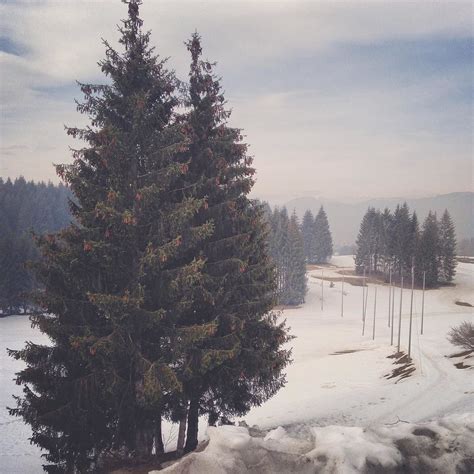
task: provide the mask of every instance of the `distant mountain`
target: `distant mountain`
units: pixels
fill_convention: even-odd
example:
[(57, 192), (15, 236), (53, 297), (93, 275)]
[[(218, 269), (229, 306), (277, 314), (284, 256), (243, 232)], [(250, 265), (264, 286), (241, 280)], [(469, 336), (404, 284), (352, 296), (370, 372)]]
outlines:
[(387, 207), (391, 210), (395, 209), (396, 205), (406, 201), (411, 211), (415, 210), (421, 224), (430, 210), (434, 211), (441, 215), (447, 208), (455, 222), (458, 241), (462, 239), (474, 237), (474, 192), (458, 192), (425, 198), (409, 199), (374, 199), (354, 204), (348, 204), (336, 201), (308, 197), (293, 199), (285, 204), (290, 213), (294, 208), (301, 218), (308, 208), (315, 214), (322, 204), (327, 213), (335, 245), (352, 245), (356, 239), (362, 217), (369, 206), (382, 210)]

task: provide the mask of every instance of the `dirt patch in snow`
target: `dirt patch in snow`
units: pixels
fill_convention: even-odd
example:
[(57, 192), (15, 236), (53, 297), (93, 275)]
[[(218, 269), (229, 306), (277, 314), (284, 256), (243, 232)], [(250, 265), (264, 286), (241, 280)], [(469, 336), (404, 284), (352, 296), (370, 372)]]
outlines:
[(348, 350), (343, 350), (334, 352), (329, 354), (330, 355), (337, 355), (352, 354), (352, 353), (364, 351), (364, 349), (346, 349)]
[(401, 351), (386, 357), (392, 359), (396, 360), (392, 363), (397, 366), (389, 373), (383, 376), (389, 380), (391, 379), (396, 379), (395, 382), (396, 383), (411, 376), (415, 372), (416, 368), (411, 358), (407, 354)]
[(458, 369), (468, 369), (472, 367), (474, 365), (465, 363), (466, 360), (469, 360), (473, 358), (474, 354), (474, 350), (468, 350), (460, 353), (458, 353), (447, 356), (448, 358), (457, 359), (463, 359), (459, 361), (454, 363), (454, 366)]
[(455, 304), (459, 306), (470, 307), (474, 307), (473, 305), (467, 302), (457, 300), (456, 302), (455, 300)]

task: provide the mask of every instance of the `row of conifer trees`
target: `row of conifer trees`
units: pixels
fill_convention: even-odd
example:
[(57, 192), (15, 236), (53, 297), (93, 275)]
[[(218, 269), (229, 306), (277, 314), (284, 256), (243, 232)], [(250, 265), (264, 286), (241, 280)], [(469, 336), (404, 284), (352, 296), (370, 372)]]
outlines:
[(33, 275), (26, 268), (26, 261), (35, 260), (38, 256), (38, 252), (30, 232), (33, 229), (39, 233), (52, 232), (63, 228), (71, 219), (67, 204), (67, 199), (70, 194), (69, 190), (63, 185), (55, 186), (51, 184), (28, 182), (21, 177), (13, 181), (8, 179), (4, 181), (0, 177), (0, 315), (17, 314), (28, 309), (28, 294), (36, 285)]
[(420, 230), (416, 212), (411, 213), (406, 203), (397, 206), (393, 214), (388, 208), (382, 212), (373, 208), (368, 209), (362, 220), (356, 243), (355, 265), (357, 274), (382, 273), (387, 279), (391, 269), (393, 278), (399, 281), (401, 276), (409, 276), (413, 267), (416, 283), (422, 285), (424, 273), (426, 287), (433, 287), (443, 283), (451, 283), (455, 275), (456, 261), (456, 243), (455, 228), (449, 213), (446, 209), (440, 220), (435, 213), (429, 212)]
[(289, 216), (286, 207), (276, 208), (272, 212), (268, 209), (267, 216), (270, 230), (269, 237), (269, 252), (276, 267), (277, 275), (277, 296), (279, 304), (284, 305), (298, 305), (304, 302), (307, 289), (306, 264), (304, 252), (304, 245), (301, 231), (296, 213), (294, 212)]
[(267, 204), (267, 219), (270, 227), (269, 240), (269, 250), (277, 270), (277, 292), (278, 302), (283, 305), (297, 305), (304, 302), (307, 289), (306, 264), (317, 264), (326, 263), (333, 253), (332, 238), (326, 213), (322, 206), (315, 219), (309, 209), (305, 213), (301, 225), (294, 210), (290, 217), (286, 207), (276, 208), (272, 211)]
[(314, 218), (311, 211), (307, 210), (303, 217), (301, 229), (304, 245), (304, 250), (306, 261), (311, 264), (318, 264), (325, 263), (330, 259), (333, 254), (333, 243), (327, 215), (322, 205)]
[(108, 79), (105, 84), (80, 84), (85, 99), (77, 107), (91, 122), (86, 128), (67, 128), (70, 135), (86, 142), (73, 152), (73, 164), (57, 166), (57, 171), (73, 192), (75, 200), (71, 205), (74, 223), (60, 232), (37, 238), (43, 257), (34, 267), (43, 288), (35, 299), (43, 312), (32, 317), (33, 324), (49, 337), (51, 345), (28, 343), (24, 349), (9, 352), (27, 365), (15, 379), (25, 390), (10, 413), (22, 417), (32, 428), (32, 442), (45, 449), (48, 472), (98, 472), (116, 463), (137, 463), (163, 453), (162, 419), (179, 422), (178, 452), (196, 449), (199, 415), (207, 415), (212, 425), (222, 418), (240, 415), (272, 396), (285, 382), (283, 370), (290, 360), (290, 352), (281, 346), (290, 339), (286, 328), (271, 311), (275, 303), (275, 271), (267, 250), (267, 235), (262, 206), (247, 197), (253, 183), (254, 170), (240, 131), (227, 125), (228, 113), (219, 80), (213, 75), (213, 64), (203, 60), (199, 35), (194, 34), (187, 45), (192, 60), (187, 91), (149, 45), (150, 34), (142, 30), (138, 0), (128, 0), (128, 17), (120, 28), (122, 53), (105, 43), (107, 56), (99, 65)]

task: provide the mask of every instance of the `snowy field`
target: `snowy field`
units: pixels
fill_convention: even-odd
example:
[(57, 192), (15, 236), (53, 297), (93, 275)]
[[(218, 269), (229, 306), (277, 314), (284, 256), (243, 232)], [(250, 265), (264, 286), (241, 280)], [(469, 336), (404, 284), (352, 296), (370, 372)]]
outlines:
[[(282, 317), (286, 318), (296, 339), (291, 342), (294, 362), (287, 370), (288, 383), (277, 395), (262, 406), (254, 409), (245, 417), (246, 424), (254, 428), (228, 426), (208, 429), (209, 444), (203, 452), (190, 454), (180, 462), (169, 467), (165, 472), (180, 474), (193, 473), (222, 474), (239, 473), (320, 473), (343, 474), (362, 472), (393, 473), (420, 472), (445, 474), (474, 472), (474, 368), (458, 369), (453, 365), (461, 360), (446, 357), (462, 351), (450, 344), (446, 337), (450, 329), (463, 321), (473, 321), (473, 308), (456, 305), (456, 300), (474, 304), (474, 264), (458, 264), (455, 286), (425, 292), (424, 334), (420, 335), (422, 290), (414, 292), (412, 341), (412, 356), (416, 369), (410, 377), (400, 381), (383, 378), (395, 368), (389, 356), (395, 353), (398, 336), (399, 288), (395, 293), (395, 346), (391, 346), (391, 330), (388, 326), (389, 291), (386, 285), (377, 285), (375, 337), (373, 341), (374, 285), (369, 286), (365, 335), (362, 337), (362, 287), (350, 285), (347, 276), (344, 286), (344, 313), (341, 317), (341, 283), (337, 281), (331, 289), (329, 281), (324, 281), (324, 302), (321, 310), (321, 269), (309, 272), (309, 291), (305, 304), (299, 308), (285, 310)], [(410, 290), (403, 291), (401, 349), (407, 351), (410, 307)], [(324, 267), (324, 277), (341, 277), (339, 271), (353, 268), (353, 257), (334, 257), (331, 268)], [(473, 357), (463, 362), (474, 365)]]
[[(421, 421), (455, 413), (474, 412), (474, 371), (470, 369), (461, 370), (454, 367), (454, 361), (445, 356), (462, 351), (450, 344), (446, 337), (451, 327), (467, 320), (474, 321), (473, 308), (456, 305), (457, 300), (474, 304), (474, 264), (458, 264), (455, 287), (425, 291), (424, 335), (420, 335), (422, 290), (414, 292), (414, 311), (412, 335), (412, 356), (417, 370), (412, 376), (396, 384), (382, 377), (394, 368), (392, 359), (386, 358), (397, 350), (390, 345), (391, 331), (388, 325), (388, 286), (377, 285), (377, 298), (375, 340), (372, 340), (373, 322), (374, 285), (369, 284), (365, 336), (362, 336), (362, 287), (349, 285), (347, 277), (344, 286), (344, 314), (341, 318), (341, 283), (337, 281), (332, 289), (328, 281), (324, 281), (324, 303), (321, 309), (321, 270), (309, 272), (309, 292), (305, 303), (301, 308), (284, 311), (284, 315), (296, 339), (291, 342), (294, 362), (287, 370), (288, 383), (278, 394), (264, 405), (251, 411), (244, 419), (249, 425), (258, 424), (262, 429), (282, 425), (307, 423), (314, 425), (344, 424), (362, 426), (393, 422), (398, 418), (413, 422)], [(403, 291), (401, 350), (407, 350), (410, 306), (410, 290)], [(353, 267), (352, 257), (333, 257), (333, 269), (324, 269), (324, 277), (340, 276), (338, 267)], [(395, 300), (395, 345), (398, 337), (399, 291), (396, 287)], [(358, 351), (346, 354), (333, 355), (333, 353), (353, 350)]]
[[(412, 355), (416, 369), (412, 376), (398, 382), (383, 377), (394, 369), (393, 359), (386, 358), (397, 350), (390, 343), (390, 329), (388, 325), (388, 286), (377, 284), (377, 300), (375, 341), (372, 337), (374, 285), (369, 285), (365, 335), (362, 337), (362, 287), (349, 284), (347, 276), (344, 287), (344, 314), (341, 318), (341, 282), (336, 282), (333, 288), (324, 280), (324, 304), (321, 310), (321, 270), (314, 270), (309, 273), (309, 290), (306, 303), (297, 309), (285, 310), (283, 314), (296, 338), (292, 342), (294, 363), (287, 370), (288, 383), (277, 395), (262, 406), (254, 409), (244, 418), (249, 426), (256, 425), (263, 430), (273, 430), (263, 438), (252, 438), (246, 428), (230, 427), (213, 428), (209, 430), (211, 443), (204, 452), (188, 456), (186, 462), (215, 462), (215, 453), (226, 457), (225, 449), (238, 450), (244, 448), (258, 458), (266, 451), (281, 453), (268, 461), (267, 467), (258, 472), (277, 472), (275, 467), (279, 461), (283, 472), (313, 472), (315, 464), (331, 455), (331, 446), (347, 445), (350, 453), (333, 453), (336, 460), (348, 455), (353, 463), (331, 472), (357, 472), (361, 456), (368, 448), (390, 465), (397, 457), (392, 441), (413, 426), (405, 422), (415, 423), (433, 421), (430, 425), (432, 431), (444, 439), (454, 439), (461, 444), (471, 440), (474, 429), (474, 369), (456, 369), (454, 363), (461, 361), (445, 357), (460, 351), (446, 340), (450, 328), (466, 320), (473, 321), (473, 308), (456, 305), (456, 300), (474, 304), (474, 264), (458, 264), (456, 286), (426, 292), (424, 334), (420, 336), (421, 291), (415, 291), (412, 348)], [(6, 348), (20, 348), (25, 340), (44, 341), (42, 336), (30, 328), (28, 319), (24, 317), (0, 318), (0, 473), (41, 473), (39, 451), (28, 443), (29, 430), (21, 421), (10, 417), (4, 408), (12, 403), (11, 394), (20, 392), (11, 379), (22, 364), (7, 358)], [(401, 349), (407, 349), (410, 302), (410, 290), (405, 290), (403, 295)], [(325, 267), (324, 277), (340, 277), (339, 270), (353, 267), (352, 257), (334, 257), (331, 268)], [(398, 329), (399, 289), (396, 289), (395, 320)], [(297, 460), (284, 458), (281, 452), (292, 452)], [(205, 472), (193, 470), (191, 463), (183, 472)], [(301, 454), (309, 452), (312, 456), (300, 458)], [(214, 472), (235, 472), (230, 468)], [(169, 472), (180, 472), (175, 465)], [(303, 463), (299, 468), (292, 462)], [(312, 459), (306, 470), (307, 459)], [(398, 335), (395, 329), (395, 345)], [(447, 463), (452, 461), (439, 457)]]
[(15, 405), (12, 395), (21, 395), (21, 387), (17, 386), (13, 381), (14, 374), (23, 367), (23, 363), (7, 356), (6, 349), (18, 349), (24, 347), (24, 341), (29, 340), (39, 343), (46, 343), (48, 339), (36, 330), (31, 328), (28, 317), (22, 316), (11, 316), (0, 319), (0, 473), (5, 474), (33, 474), (42, 472), (42, 461), (40, 457), (40, 450), (35, 446), (30, 444), (28, 439), (31, 435), (30, 427), (23, 423), (21, 419), (9, 416), (6, 407)]

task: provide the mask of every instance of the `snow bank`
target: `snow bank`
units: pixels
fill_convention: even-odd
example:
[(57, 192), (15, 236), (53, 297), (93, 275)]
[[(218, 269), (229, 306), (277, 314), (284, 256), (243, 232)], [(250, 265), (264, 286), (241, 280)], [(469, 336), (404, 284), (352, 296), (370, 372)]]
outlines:
[(422, 473), (465, 474), (474, 472), (474, 413), (447, 417), (434, 422), (415, 424), (400, 422), (394, 425), (365, 428), (341, 426), (311, 427), (308, 438), (293, 436), (281, 427), (266, 433), (253, 428), (226, 426), (208, 428), (209, 443), (203, 451), (192, 453), (160, 472), (180, 474), (236, 474), (257, 473), (262, 474), (305, 473), (338, 474), (367, 473)]

